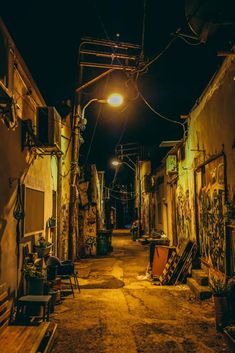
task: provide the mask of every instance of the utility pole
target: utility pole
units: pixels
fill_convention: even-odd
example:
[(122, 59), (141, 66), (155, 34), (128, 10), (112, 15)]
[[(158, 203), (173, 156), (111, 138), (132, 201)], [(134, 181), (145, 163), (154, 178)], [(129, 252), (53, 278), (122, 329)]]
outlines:
[[(79, 236), (80, 238), (78, 227), (78, 194), (79, 160), (80, 135), (81, 115), (81, 93), (84, 88), (89, 86), (110, 73), (115, 70), (121, 70), (131, 72), (135, 72), (140, 61), (141, 46), (128, 43), (116, 42), (108, 40), (100, 40), (92, 38), (82, 38), (79, 50), (79, 67), (80, 71), (79, 80), (79, 86), (75, 91), (75, 98), (73, 116), (72, 143), (71, 162), (70, 194), (69, 209), (69, 223), (68, 246), (68, 257), (72, 260), (76, 259), (79, 255)], [(82, 84), (83, 76), (83, 68), (90, 68), (90, 67), (103, 70), (108, 69), (85, 84)]]
[(78, 164), (79, 156), (79, 149), (80, 145), (79, 141), (80, 137), (80, 106), (75, 103), (73, 119), (72, 138), (71, 166), (70, 191), (69, 214), (69, 226), (68, 249), (68, 255), (69, 259), (73, 260), (78, 257), (78, 251), (77, 247), (79, 234), (78, 231), (78, 200), (77, 193), (78, 195), (77, 185), (77, 181), (79, 174), (79, 168)]

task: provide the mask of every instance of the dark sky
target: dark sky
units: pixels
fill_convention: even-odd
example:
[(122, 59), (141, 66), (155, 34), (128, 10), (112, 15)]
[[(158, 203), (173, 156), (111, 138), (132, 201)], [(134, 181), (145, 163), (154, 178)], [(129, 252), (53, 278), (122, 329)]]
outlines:
[[(69, 1), (53, 1), (10, 1), (1, 6), (1, 16), (7, 27), (48, 105), (59, 105), (62, 100), (73, 97), (78, 78), (78, 48), (82, 36), (116, 40), (119, 32), (119, 41), (137, 44), (141, 44), (144, 0), (95, 0)], [(163, 152), (157, 148), (161, 140), (181, 139), (183, 130), (179, 125), (162, 120), (148, 108), (140, 97), (136, 99), (136, 91), (128, 80), (125, 74), (113, 74), (106, 83), (105, 79), (87, 89), (83, 98), (84, 102), (92, 98), (102, 98), (115, 84), (124, 91), (126, 102), (124, 108), (117, 110), (102, 106), (100, 116), (98, 104), (86, 109), (88, 124), (84, 136), (85, 142), (81, 149), (81, 161), (97, 162), (97, 169), (110, 170), (109, 159), (114, 155), (116, 143), (137, 142), (151, 147), (155, 154), (155, 160), (159, 160)], [(158, 111), (165, 116), (181, 122), (180, 115), (188, 113), (222, 61), (217, 55), (217, 51), (230, 48), (234, 33), (234, 27), (221, 28), (207, 39), (206, 43), (198, 45), (199, 41), (188, 39), (188, 43), (181, 38), (176, 39), (160, 58), (138, 79), (138, 86), (146, 100)], [(181, 27), (182, 33), (194, 35), (187, 23), (185, 13), (185, 0), (146, 0), (146, 11), (144, 54), (146, 62), (162, 50), (172, 38), (171, 34)], [(98, 114), (99, 118), (89, 156), (87, 153)], [(94, 71), (85, 73), (84, 78), (98, 75), (103, 71)], [(222, 1), (223, 5), (222, 10), (226, 10), (229, 0)], [(203, 2), (216, 4), (216, 0), (206, 0)], [(203, 1), (190, 0), (199, 3)]]

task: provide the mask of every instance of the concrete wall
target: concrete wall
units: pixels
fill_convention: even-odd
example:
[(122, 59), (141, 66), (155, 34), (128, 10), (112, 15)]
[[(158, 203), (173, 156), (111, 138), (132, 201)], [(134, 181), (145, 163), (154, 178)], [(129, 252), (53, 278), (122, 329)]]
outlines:
[(146, 185), (145, 181), (146, 176), (150, 175), (151, 173), (151, 162), (149, 161), (139, 161), (137, 165), (136, 180), (136, 194), (135, 207), (140, 210), (141, 226), (143, 230), (147, 235), (150, 231), (149, 218), (150, 212), (149, 208), (150, 202), (148, 193), (146, 189)]
[[(36, 121), (36, 106), (46, 106), (44, 101), (14, 44), (2, 23), (0, 23), (1, 36), (5, 41), (5, 45), (4, 50), (10, 51), (12, 55), (8, 56), (8, 80), (2, 80), (1, 83), (2, 90), (6, 84), (6, 89), (14, 101), (13, 106), (16, 113), (14, 117), (14, 121), (6, 121), (0, 112), (0, 186), (1, 190), (0, 195), (0, 282), (6, 282), (11, 292), (16, 291), (19, 284), (22, 261), (22, 254), (24, 245), (29, 244), (29, 250), (32, 250), (32, 246), (38, 239), (40, 233), (36, 233), (25, 236), (23, 231), (20, 232), (20, 255), (17, 254), (17, 234), (16, 230), (17, 222), (13, 215), (14, 208), (16, 203), (17, 188), (19, 181), (21, 190), (23, 185), (44, 192), (44, 225), (42, 233), (50, 242), (52, 240), (50, 231), (47, 226), (47, 221), (52, 215), (52, 190), (57, 191), (57, 164), (55, 158), (49, 155), (44, 155), (40, 156), (36, 148), (22, 148), (22, 121), (29, 119), (32, 121), (32, 126), (35, 127)], [(33, 208), (37, 208), (37, 205), (32, 205)]]
[[(223, 272), (226, 270), (226, 262), (231, 251), (230, 237), (235, 237), (235, 212), (228, 212), (229, 207), (235, 210), (235, 121), (234, 117), (235, 111), (235, 63), (232, 57), (228, 57), (193, 108), (188, 117), (188, 126), (187, 137), (173, 147), (168, 153), (177, 155), (178, 169), (177, 173), (166, 173), (166, 157), (161, 165), (154, 174), (155, 225), (157, 229), (162, 229), (170, 239), (172, 244), (177, 245), (181, 238), (194, 239), (199, 245), (201, 256), (210, 267)], [(227, 263), (227, 272), (230, 265)]]
[[(183, 238), (195, 240), (198, 244), (202, 259), (212, 268), (221, 272), (230, 271), (228, 259), (232, 252), (231, 232), (228, 228), (235, 229), (235, 212), (228, 212), (229, 208), (235, 209), (235, 121), (234, 117), (235, 109), (235, 62), (229, 56), (225, 61), (188, 116), (188, 135), (168, 153), (177, 154), (178, 168), (177, 174), (167, 175), (164, 167), (166, 160), (163, 160), (162, 165), (155, 174), (156, 182), (155, 192), (156, 222), (157, 227), (162, 227), (175, 246)], [(158, 177), (164, 177), (164, 183), (157, 186)], [(161, 203), (161, 215), (157, 212)], [(164, 202), (167, 209), (164, 213)]]
[[(200, 247), (200, 251), (207, 264), (217, 270), (224, 272), (226, 271), (226, 258), (230, 255), (231, 251), (228, 239), (226, 240), (228, 230), (227, 225), (232, 225), (235, 221), (234, 217), (228, 217), (227, 210), (228, 204), (235, 206), (235, 148), (234, 144), (235, 138), (235, 121), (234, 117), (235, 109), (235, 63), (233, 59), (228, 57), (207, 89), (197, 105), (190, 114), (190, 119), (187, 154), (190, 169), (196, 169), (196, 197), (198, 218), (196, 221), (197, 228), (192, 228), (192, 238), (197, 236)], [(190, 184), (193, 185), (193, 179), (191, 174)], [(192, 155), (192, 150), (196, 150)]]

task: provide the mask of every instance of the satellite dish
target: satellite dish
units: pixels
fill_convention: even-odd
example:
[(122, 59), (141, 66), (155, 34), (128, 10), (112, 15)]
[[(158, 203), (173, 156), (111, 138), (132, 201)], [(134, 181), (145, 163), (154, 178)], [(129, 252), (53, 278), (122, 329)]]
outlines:
[(189, 26), (192, 32), (197, 36), (200, 41), (205, 43), (209, 37), (210, 37), (222, 26), (232, 25), (233, 21), (231, 17), (234, 12), (232, 4), (233, 0), (185, 0), (185, 15)]

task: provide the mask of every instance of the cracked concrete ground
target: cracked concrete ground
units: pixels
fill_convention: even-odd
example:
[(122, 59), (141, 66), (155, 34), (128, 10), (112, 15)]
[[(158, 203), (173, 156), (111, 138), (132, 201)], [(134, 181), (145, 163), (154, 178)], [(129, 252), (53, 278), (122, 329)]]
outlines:
[(69, 296), (64, 299), (62, 304), (57, 306), (51, 320), (58, 322), (58, 335), (52, 353), (109, 353), (114, 352), (127, 353), (184, 353), (213, 353), (231, 353), (222, 334), (215, 332), (215, 318), (213, 300), (197, 301), (186, 285), (172, 286), (156, 286), (148, 280), (138, 280), (137, 276), (144, 275), (148, 264), (149, 246), (130, 241), (130, 236), (114, 234), (113, 241), (114, 250), (111, 256), (91, 259), (85, 259), (77, 263), (81, 293), (76, 292), (76, 297)]

